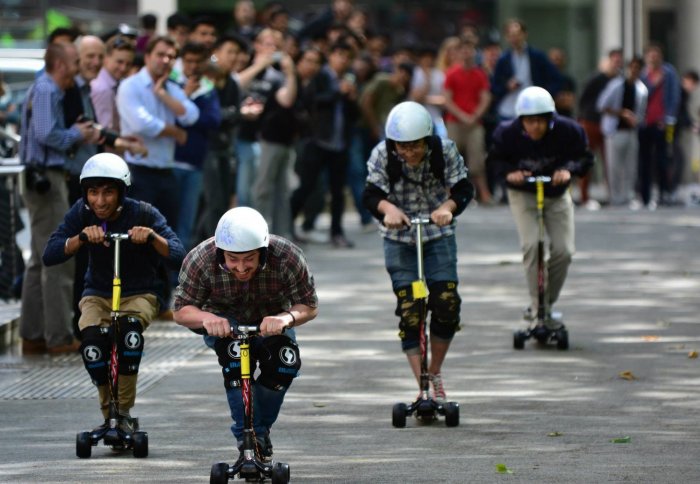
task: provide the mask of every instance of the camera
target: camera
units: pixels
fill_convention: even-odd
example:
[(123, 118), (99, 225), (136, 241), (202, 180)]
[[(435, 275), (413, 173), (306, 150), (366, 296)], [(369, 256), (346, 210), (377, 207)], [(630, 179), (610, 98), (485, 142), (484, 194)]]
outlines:
[(51, 187), (51, 181), (47, 178), (43, 169), (33, 166), (27, 166), (25, 169), (25, 176), (27, 187), (30, 190), (34, 191), (38, 194), (45, 194)]
[(278, 51), (277, 51), (272, 54), (272, 59), (274, 63), (279, 63), (283, 59), (284, 55), (282, 52)]

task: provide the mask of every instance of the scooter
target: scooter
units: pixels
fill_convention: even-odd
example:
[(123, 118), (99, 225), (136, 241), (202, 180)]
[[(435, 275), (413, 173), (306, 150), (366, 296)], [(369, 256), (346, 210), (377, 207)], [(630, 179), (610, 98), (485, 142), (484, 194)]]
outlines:
[(222, 462), (213, 464), (211, 469), (210, 478), (210, 484), (227, 483), (229, 479), (235, 478), (237, 475), (248, 482), (262, 481), (266, 478), (270, 478), (273, 484), (287, 484), (290, 479), (290, 468), (288, 464), (280, 462), (265, 462), (260, 455), (260, 450), (257, 445), (254, 431), (252, 411), (252, 398), (250, 344), (250, 337), (259, 334), (260, 330), (259, 325), (237, 325), (232, 328), (232, 338), (239, 340), (241, 360), (241, 389), (244, 406), (244, 429), (242, 451), (237, 461), (231, 465)]
[(419, 304), (421, 317), (419, 322), (421, 362), (420, 386), (421, 390), (416, 400), (412, 404), (396, 403), (392, 410), (392, 425), (397, 428), (405, 428), (407, 416), (415, 414), (417, 418), (424, 422), (431, 422), (437, 419), (438, 415), (444, 416), (446, 427), (455, 427), (459, 425), (459, 404), (455, 402), (441, 403), (430, 397), (429, 393), (428, 350), (428, 330), (426, 322), (427, 315), (428, 291), (424, 273), (423, 258), (423, 226), (433, 222), (427, 217), (416, 217), (411, 219), (411, 225), (416, 231), (416, 245), (418, 277), (412, 284), (412, 292), (414, 300)]
[[(119, 363), (117, 347), (117, 340), (119, 336), (119, 318), (124, 315), (137, 313), (120, 311), (121, 293), (120, 262), (120, 242), (130, 239), (128, 234), (107, 232), (104, 239), (114, 244), (114, 271), (112, 293), (111, 332), (111, 352), (108, 373), (110, 396), (108, 426), (103, 426), (91, 431), (79, 432), (76, 437), (76, 455), (80, 458), (90, 458), (92, 446), (97, 446), (100, 440), (104, 440), (104, 445), (110, 446), (115, 450), (132, 449), (134, 458), (144, 458), (148, 456), (148, 433), (139, 430), (138, 418), (133, 419), (135, 431), (131, 433), (126, 432), (118, 427), (119, 414), (118, 409), (118, 401)], [(87, 241), (87, 234), (81, 233), (79, 237), (81, 241)]]
[(545, 246), (544, 201), (544, 185), (551, 182), (551, 176), (532, 176), (525, 179), (529, 183), (534, 183), (536, 187), (536, 199), (538, 230), (537, 268), (538, 302), (537, 313), (528, 329), (515, 331), (513, 335), (513, 349), (524, 349), (524, 344), (528, 339), (533, 338), (542, 344), (556, 343), (557, 348), (561, 350), (567, 350), (569, 346), (568, 332), (562, 321), (561, 313), (552, 313), (549, 318), (556, 321), (560, 326), (556, 329), (550, 329), (546, 324), (548, 306), (545, 297), (546, 292), (545, 281)]

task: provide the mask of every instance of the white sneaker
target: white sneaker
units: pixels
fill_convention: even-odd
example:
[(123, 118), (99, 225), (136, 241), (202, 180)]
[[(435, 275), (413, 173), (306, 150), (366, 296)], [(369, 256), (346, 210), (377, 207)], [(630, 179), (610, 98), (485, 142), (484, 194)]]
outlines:
[(598, 201), (593, 199), (589, 199), (584, 205), (584, 208), (589, 211), (597, 211), (601, 209), (601, 205)]
[(638, 200), (634, 199), (630, 201), (628, 205), (628, 208), (633, 211), (637, 211), (641, 209), (642, 207), (642, 203)]

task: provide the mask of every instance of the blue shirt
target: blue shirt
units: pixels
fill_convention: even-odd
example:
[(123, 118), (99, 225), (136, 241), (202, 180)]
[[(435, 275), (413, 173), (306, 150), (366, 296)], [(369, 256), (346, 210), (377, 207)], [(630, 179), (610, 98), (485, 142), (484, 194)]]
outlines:
[(167, 124), (189, 126), (196, 122), (199, 116), (199, 110), (195, 104), (189, 100), (183, 90), (175, 83), (171, 81), (166, 81), (166, 89), (169, 94), (183, 105), (186, 113), (178, 117), (161, 101), (157, 98), (153, 91), (154, 81), (145, 67), (136, 74), (126, 79), (120, 83), (117, 93), (117, 106), (120, 116), (121, 135), (137, 135), (142, 137), (148, 150), (148, 156), (135, 156), (127, 151), (125, 155), (126, 161), (131, 164), (161, 169), (172, 168), (175, 148), (175, 139), (171, 137), (158, 137)]
[(23, 108), (21, 128), (20, 158), (24, 164), (38, 166), (64, 168), (67, 150), (76, 143), (82, 140), (82, 135), (76, 126), (66, 128), (64, 119), (63, 104), (64, 93), (47, 72), (38, 77), (32, 87)]
[[(66, 240), (80, 233), (85, 227), (104, 224), (104, 230), (111, 232), (125, 233), (136, 225), (148, 225), (157, 233), (168, 241), (169, 254), (165, 262), (170, 269), (178, 270), (185, 256), (185, 249), (160, 212), (153, 206), (152, 223), (142, 216), (140, 202), (129, 198), (125, 199), (119, 217), (114, 221), (105, 222), (97, 218), (92, 211), (85, 208), (85, 203), (81, 197), (71, 208), (65, 216), (63, 222), (49, 238), (43, 256), (43, 263), (47, 266), (59, 264), (68, 260), (71, 256), (65, 254), (64, 249)], [(134, 244), (127, 241), (121, 243), (121, 261), (122, 297), (148, 293), (157, 295), (163, 308), (164, 302), (156, 290), (158, 283), (157, 269), (162, 258), (150, 244)], [(93, 295), (103, 297), (112, 297), (112, 288), (114, 247), (101, 244), (86, 244), (89, 254), (89, 262), (85, 277), (83, 296)]]

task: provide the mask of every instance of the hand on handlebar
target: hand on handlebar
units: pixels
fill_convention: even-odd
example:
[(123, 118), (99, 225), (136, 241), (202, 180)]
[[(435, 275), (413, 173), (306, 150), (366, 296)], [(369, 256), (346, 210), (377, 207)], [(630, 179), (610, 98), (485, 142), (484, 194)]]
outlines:
[(452, 221), (453, 217), (453, 213), (449, 210), (439, 208), (431, 213), (430, 218), (437, 226), (441, 227), (449, 225)]
[(532, 176), (532, 172), (525, 170), (519, 170), (508, 173), (506, 177), (507, 182), (513, 185), (523, 185), (528, 177)]
[(564, 169), (559, 169), (554, 172), (552, 178), (552, 185), (556, 186), (557, 185), (563, 185), (569, 182), (571, 178), (571, 174), (568, 170)]
[(412, 226), (411, 225), (411, 222), (409, 217), (401, 210), (397, 207), (393, 206), (393, 207), (385, 212), (383, 220), (383, 224), (390, 229), (400, 229)]
[(212, 314), (210, 317), (208, 317), (202, 321), (203, 327), (206, 331), (208, 335), (218, 337), (226, 337), (232, 334), (231, 328), (231, 324), (228, 319), (216, 316)]
[(149, 227), (135, 226), (128, 231), (130, 237), (130, 241), (135, 244), (145, 244), (153, 240), (155, 236), (154, 230)]
[(92, 225), (84, 228), (82, 232), (79, 235), (79, 240), (82, 242), (88, 242), (94, 244), (105, 243), (105, 233), (100, 225)]
[(288, 326), (289, 322), (282, 316), (273, 315), (271, 316), (266, 316), (262, 321), (260, 325), (260, 334), (263, 336), (269, 336), (282, 334)]

